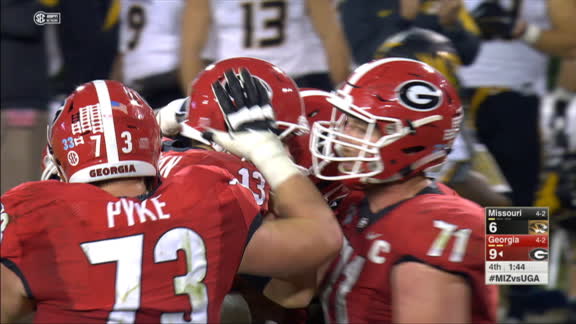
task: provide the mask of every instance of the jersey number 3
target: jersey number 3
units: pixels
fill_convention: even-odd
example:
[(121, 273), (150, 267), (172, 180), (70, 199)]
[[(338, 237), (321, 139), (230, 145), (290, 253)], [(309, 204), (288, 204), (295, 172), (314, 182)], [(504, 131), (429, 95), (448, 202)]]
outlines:
[[(112, 312), (108, 315), (108, 323), (134, 323), (136, 318), (136, 311), (140, 308), (144, 234), (129, 236), (80, 244), (91, 264), (102, 264), (116, 261), (115, 300)], [(206, 285), (202, 282), (205, 278), (207, 266), (205, 246), (201, 237), (191, 229), (179, 227), (171, 229), (162, 235), (156, 243), (154, 249), (154, 263), (160, 263), (178, 260), (178, 251), (182, 249), (185, 253), (187, 268), (187, 274), (173, 277), (174, 295), (188, 295), (192, 310), (190, 323), (204, 323), (208, 322), (207, 313), (208, 302)], [(161, 318), (161, 323), (167, 323), (184, 322), (184, 313), (162, 313)]]

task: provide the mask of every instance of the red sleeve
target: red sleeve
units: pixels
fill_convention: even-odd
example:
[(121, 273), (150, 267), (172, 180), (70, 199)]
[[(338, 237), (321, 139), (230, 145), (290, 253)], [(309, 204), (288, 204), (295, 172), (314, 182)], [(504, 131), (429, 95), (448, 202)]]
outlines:
[(230, 175), (230, 180), (227, 186), (223, 190), (219, 197), (221, 208), (224, 209), (223, 215), (235, 215), (234, 211), (239, 209), (242, 211), (242, 215), (248, 235), (246, 245), (247, 245), (254, 233), (261, 224), (262, 222), (262, 216), (260, 212), (261, 208), (257, 204), (251, 191), (247, 188), (241, 185), (238, 181)]
[(419, 205), (413, 215), (406, 215), (403, 233), (412, 233), (409, 239), (404, 238), (404, 245), (400, 247), (400, 254), (397, 262), (412, 261), (422, 262), (446, 271), (466, 275), (476, 275), (484, 270), (484, 230), (482, 209), (478, 206), (461, 198), (451, 197), (443, 197)]
[[(47, 185), (34, 182), (21, 185), (9, 191), (0, 198), (0, 216), (1, 221), (0, 248), (0, 262), (10, 269), (21, 279), (29, 297), (33, 297), (31, 290), (24, 274), (25, 268), (25, 255), (22, 247), (26, 238), (40, 236), (41, 222), (34, 220), (37, 215), (33, 210), (51, 202), (42, 199), (37, 193), (41, 191)], [(35, 196), (40, 198), (33, 199)]]
[(0, 198), (1, 216), (1, 232), (0, 236), (1, 252), (0, 256), (4, 259), (8, 258), (15, 262), (19, 261), (22, 255), (20, 237), (21, 237), (18, 232), (19, 224), (26, 221), (26, 217), (22, 217), (22, 215), (27, 215), (25, 207), (33, 202), (28, 202), (29, 190), (27, 185), (22, 185), (8, 191)]
[(242, 185), (249, 188), (252, 192), (253, 198), (259, 206), (262, 214), (267, 214), (270, 196), (270, 189), (269, 185), (263, 176), (254, 165), (239, 158), (229, 154), (221, 152), (208, 151), (200, 149), (193, 149), (185, 152), (163, 152), (159, 162), (160, 173), (163, 178), (170, 177), (187, 167), (195, 165), (216, 166), (229, 171), (232, 176), (239, 180)]
[[(228, 170), (218, 166), (210, 165), (192, 165), (181, 170), (175, 174), (174, 178), (179, 178), (183, 181), (198, 181), (209, 184), (212, 186), (216, 186), (218, 194), (217, 198), (219, 202), (221, 213), (225, 217), (242, 217), (245, 229), (248, 233), (248, 241), (253, 233), (261, 223), (260, 211), (261, 207), (258, 206), (251, 191), (240, 183)], [(224, 224), (229, 223), (235, 224), (237, 220), (231, 220), (227, 223), (227, 219), (223, 219)], [(241, 210), (241, 215), (238, 215), (238, 210)], [(188, 178), (189, 180), (182, 179)]]
[(4, 264), (4, 259), (12, 260), (10, 261), (19, 264), (22, 255), (21, 248), (21, 244), (18, 233), (18, 218), (15, 217), (14, 208), (11, 199), (3, 195), (0, 202), (1, 212), (0, 216), (1, 222), (0, 245), (1, 252), (0, 255)]

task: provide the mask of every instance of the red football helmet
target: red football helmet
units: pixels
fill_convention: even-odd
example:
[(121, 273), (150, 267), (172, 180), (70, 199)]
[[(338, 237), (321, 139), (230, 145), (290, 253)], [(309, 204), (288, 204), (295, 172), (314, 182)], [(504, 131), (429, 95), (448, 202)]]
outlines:
[[(302, 88), (300, 91), (300, 95), (304, 104), (305, 111), (305, 115), (308, 125), (312, 125), (318, 121), (329, 121), (333, 112), (333, 105), (326, 100), (330, 97), (330, 93), (325, 91), (311, 88)], [(306, 133), (293, 139), (299, 144), (290, 150), (295, 163), (310, 175), (312, 172), (312, 158), (309, 146), (310, 138), (310, 133)]]
[[(313, 168), (317, 177), (328, 180), (340, 180), (355, 179), (346, 182), (350, 185), (399, 181), (441, 165), (444, 161), (460, 128), (463, 117), (463, 112), (459, 98), (455, 89), (443, 75), (425, 63), (409, 59), (389, 58), (370, 62), (358, 67), (342, 86), (329, 100), (338, 110), (344, 113), (340, 116), (333, 114), (330, 122), (316, 122), (313, 127), (310, 146), (313, 157)], [(367, 127), (363, 137), (352, 136), (344, 132), (347, 119), (351, 117), (366, 123)], [(338, 162), (339, 175), (333, 176), (324, 172), (324, 163)], [(355, 156), (344, 156), (344, 151), (359, 153)], [(381, 136), (376, 140), (372, 139), (377, 129)]]
[(157, 177), (157, 164), (160, 152), (160, 130), (151, 108), (140, 96), (137, 92), (116, 81), (98, 80), (80, 86), (67, 98), (61, 110), (48, 130), (48, 138), (53, 159), (63, 181), (77, 183), (87, 183), (123, 177)]
[(288, 75), (275, 65), (260, 59), (244, 57), (237, 57), (219, 61), (207, 67), (191, 84), (188, 117), (182, 130), (181, 135), (203, 142), (201, 132), (207, 128), (223, 131), (227, 131), (225, 120), (212, 89), (212, 84), (218, 81), (223, 83), (227, 82), (224, 76), (224, 72), (231, 69), (240, 74), (240, 68), (246, 68), (254, 76), (260, 79), (269, 92), (278, 127), (282, 130), (280, 137), (291, 147), (292, 138), (297, 136), (289, 136), (310, 132), (304, 114), (304, 108), (296, 84)]

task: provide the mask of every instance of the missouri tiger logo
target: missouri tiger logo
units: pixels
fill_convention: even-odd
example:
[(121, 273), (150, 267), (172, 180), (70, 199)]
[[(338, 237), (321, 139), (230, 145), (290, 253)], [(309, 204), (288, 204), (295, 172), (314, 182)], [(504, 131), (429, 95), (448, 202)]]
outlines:
[(529, 234), (546, 234), (548, 231), (548, 225), (546, 221), (530, 221), (529, 224)]

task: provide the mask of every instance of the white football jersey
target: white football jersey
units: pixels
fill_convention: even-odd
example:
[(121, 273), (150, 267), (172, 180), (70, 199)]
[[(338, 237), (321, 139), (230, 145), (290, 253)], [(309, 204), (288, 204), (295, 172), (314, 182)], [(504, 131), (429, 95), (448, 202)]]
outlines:
[(119, 51), (124, 54), (124, 62), (123, 66), (124, 82), (129, 85), (136, 79), (167, 72), (176, 69), (179, 63), (179, 56), (182, 14), (186, 0), (121, 0), (120, 32), (119, 37)]
[[(519, 90), (529, 90), (542, 95), (545, 90), (548, 59), (547, 55), (533, 48), (521, 40), (492, 40), (483, 42), (479, 54), (473, 65), (460, 68), (462, 83), (468, 87), (504, 87)], [(523, 0), (520, 5), (519, 17), (544, 29), (549, 28), (549, 18), (547, 14), (547, 0)], [(473, 10), (482, 1), (478, 0), (464, 1), (469, 10)], [(505, 7), (512, 6), (512, 1), (501, 0), (500, 3)]]
[(278, 66), (291, 76), (296, 77), (307, 74), (324, 72), (328, 71), (323, 45), (314, 30), (306, 10), (306, 0), (211, 0), (211, 6), (213, 22), (212, 27), (214, 36), (218, 45), (215, 58), (219, 60), (239, 56), (256, 57), (270, 62)]

